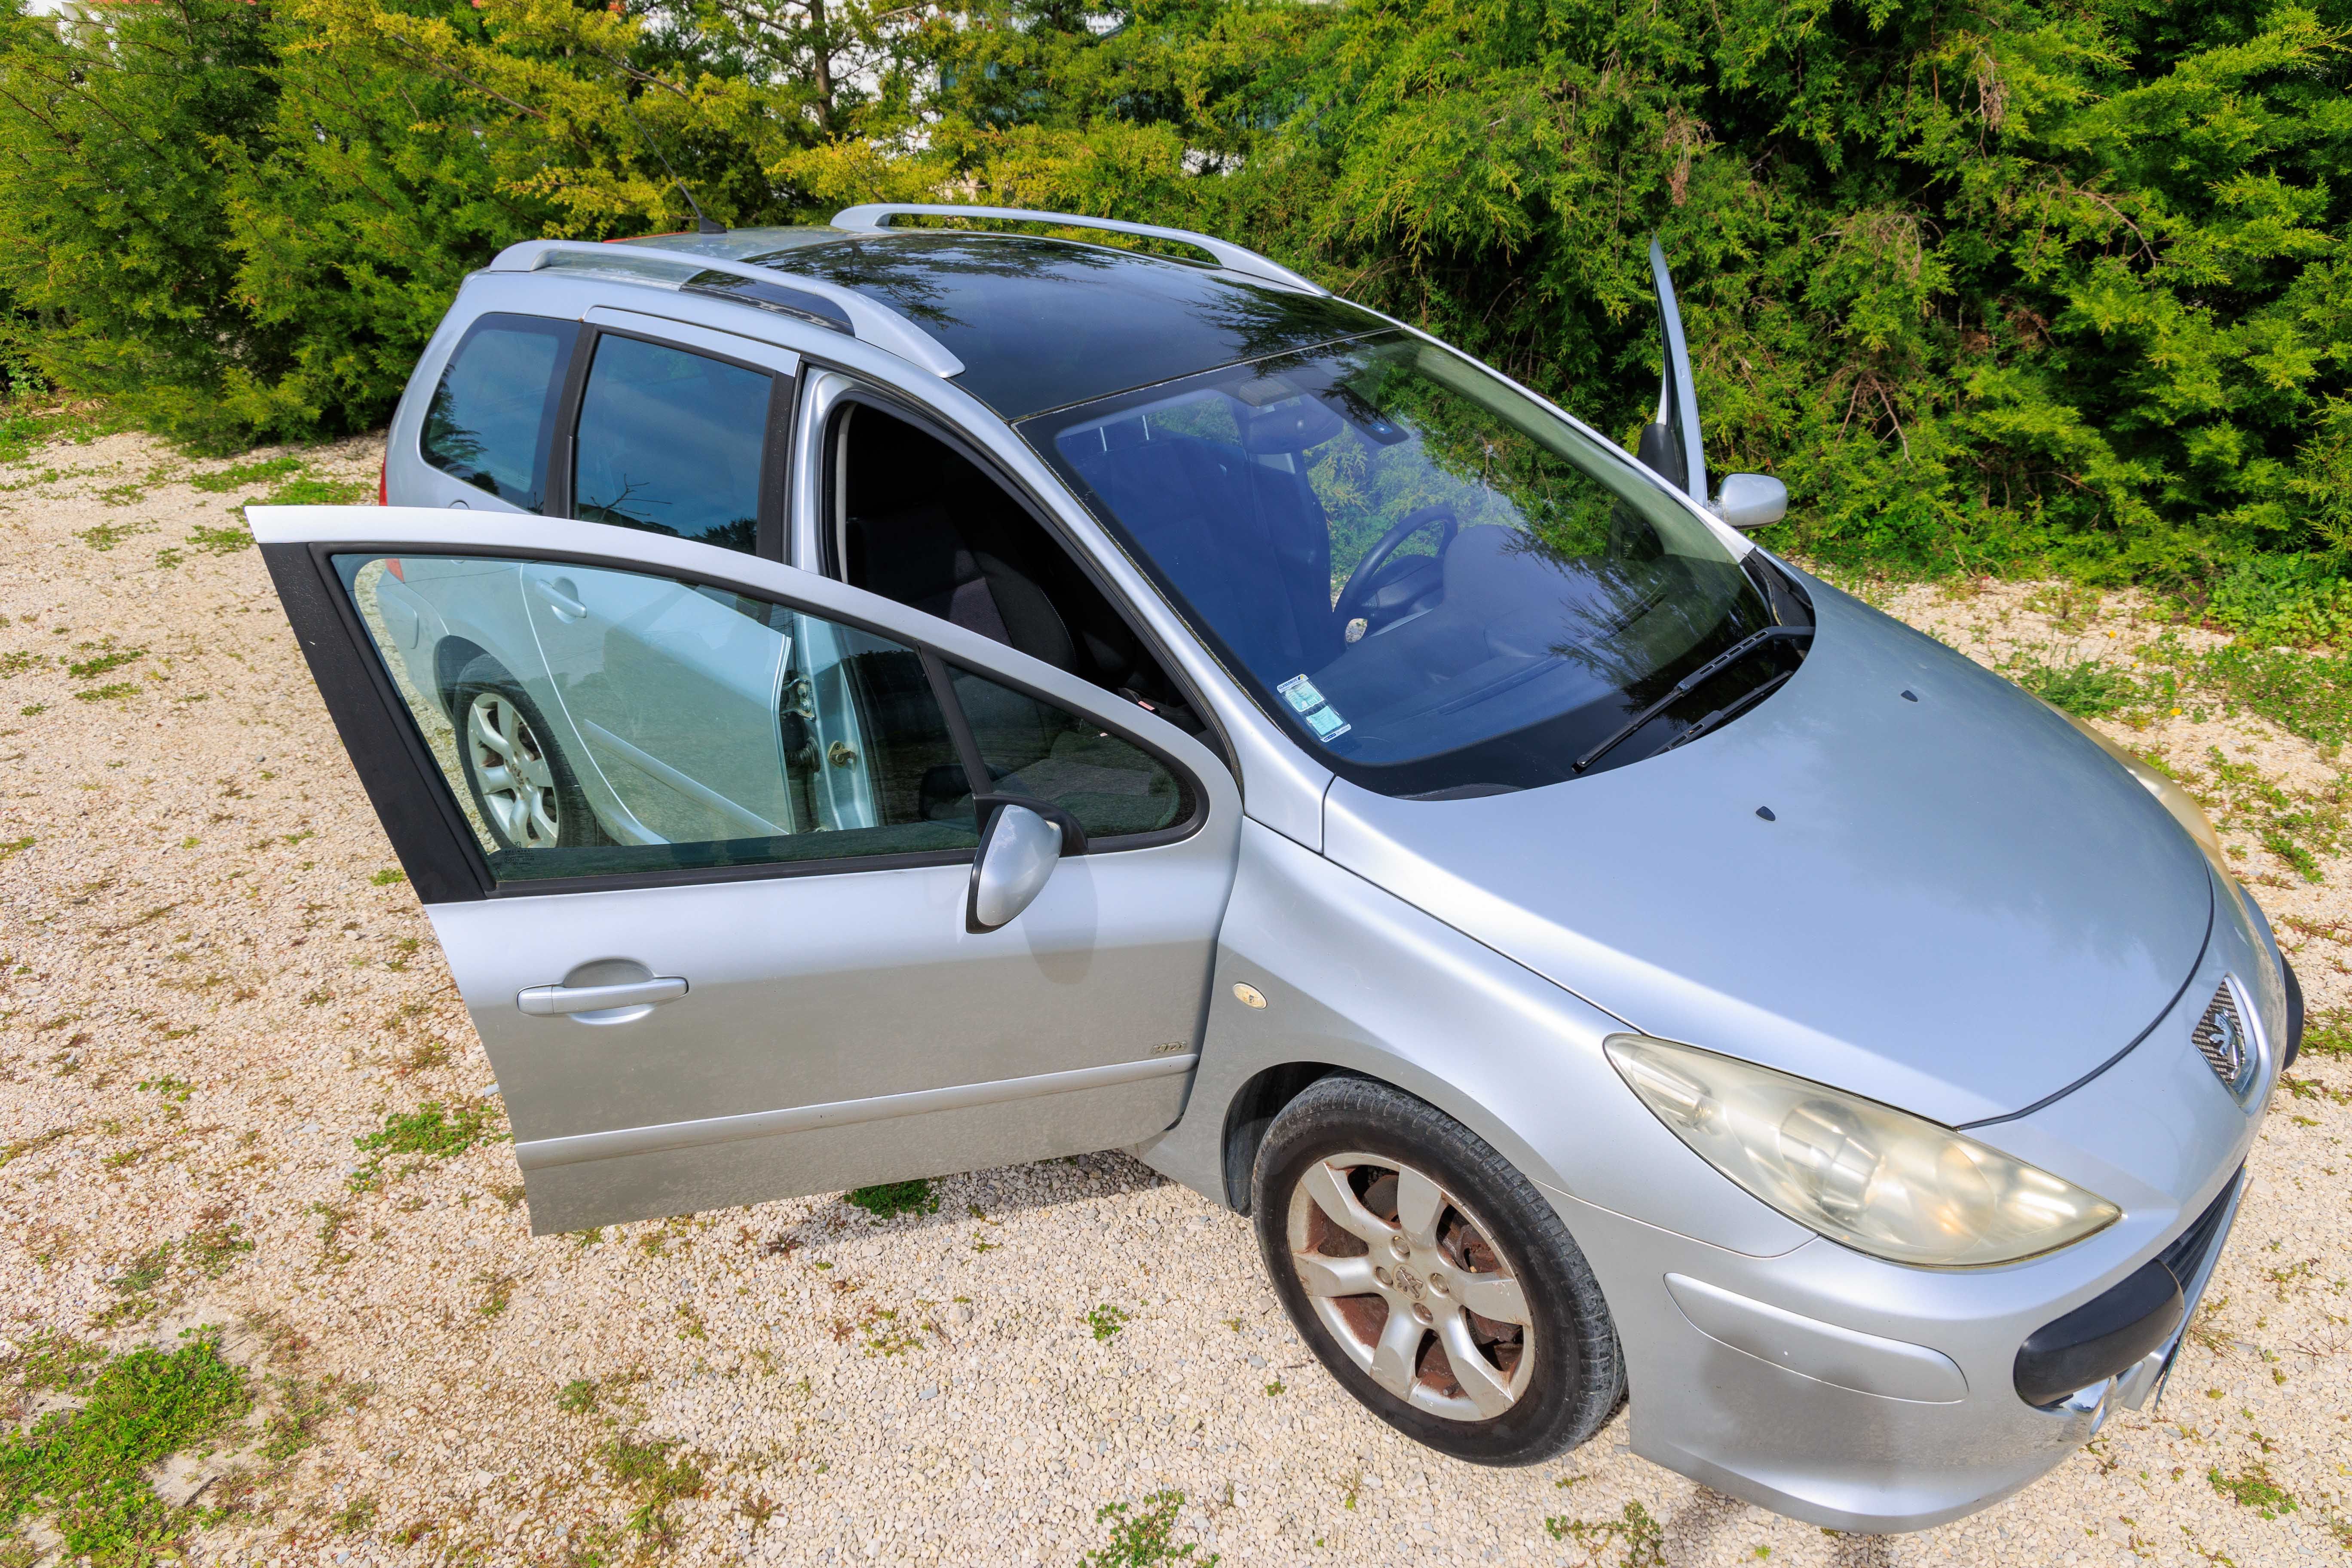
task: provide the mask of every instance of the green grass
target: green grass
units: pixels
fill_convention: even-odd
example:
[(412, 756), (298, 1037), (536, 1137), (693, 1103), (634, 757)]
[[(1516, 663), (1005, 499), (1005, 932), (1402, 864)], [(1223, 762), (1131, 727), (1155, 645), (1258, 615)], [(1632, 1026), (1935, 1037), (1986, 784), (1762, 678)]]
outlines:
[(1623, 1568), (1664, 1568), (1664, 1526), (1636, 1500), (1625, 1503), (1618, 1520), (1592, 1522), (1563, 1517), (1549, 1517), (1543, 1521), (1547, 1531), (1556, 1541), (1572, 1541), (1584, 1549), (1588, 1562), (1597, 1560), (1600, 1552), (1612, 1542), (1621, 1547)]
[(240, 523), (232, 523), (219, 528), (197, 527), (190, 532), (188, 545), (203, 552), (218, 554), (236, 552), (251, 547), (254, 542), (251, 533)]
[(93, 550), (102, 552), (110, 552), (129, 538), (150, 531), (153, 524), (142, 521), (130, 521), (117, 524), (100, 524), (77, 532), (75, 536), (82, 541)]
[(1124, 1502), (1107, 1503), (1097, 1510), (1096, 1521), (1110, 1525), (1110, 1539), (1105, 1545), (1080, 1557), (1083, 1568), (1155, 1568), (1162, 1563), (1185, 1563), (1206, 1568), (1220, 1562), (1219, 1553), (1197, 1556), (1198, 1546), (1191, 1542), (1177, 1544), (1171, 1539), (1176, 1521), (1186, 1500), (1185, 1493), (1169, 1489), (1145, 1497), (1139, 1511)]
[(69, 676), (78, 679), (89, 679), (145, 657), (146, 650), (138, 648), (109, 650), (85, 660), (68, 663), (66, 668)]
[(2099, 717), (2114, 713), (2142, 701), (2145, 694), (2142, 685), (2126, 674), (2110, 668), (2090, 658), (2067, 668), (2027, 661), (2016, 668), (2018, 683), (2061, 710), (2084, 717)]
[(73, 410), (0, 405), (0, 465), (23, 461), (44, 446), (59, 439), (85, 442), (128, 427), (129, 421), (104, 405)]
[(595, 1409), (598, 1399), (596, 1383), (589, 1379), (575, 1379), (562, 1385), (556, 1394), (556, 1402), (560, 1409), (570, 1414), (589, 1414)]
[(1118, 1334), (1129, 1320), (1129, 1316), (1123, 1310), (1105, 1302), (1090, 1310), (1086, 1315), (1086, 1320), (1097, 1342), (1105, 1342)]
[(906, 1213), (935, 1213), (939, 1204), (930, 1180), (917, 1180), (862, 1187), (844, 1194), (847, 1202), (882, 1219), (888, 1219)]
[(706, 1482), (702, 1471), (685, 1458), (671, 1459), (670, 1452), (682, 1445), (674, 1440), (639, 1441), (624, 1436), (608, 1440), (598, 1452), (611, 1479), (636, 1499), (638, 1505), (630, 1517), (628, 1528), (653, 1540), (667, 1541), (674, 1531), (665, 1511), (671, 1503), (700, 1493)]
[(2352, 1056), (2352, 1008), (2338, 1008), (2308, 1015), (2302, 1044), (2302, 1051), (2314, 1056), (2342, 1057)]
[(236, 464), (217, 471), (192, 476), (189, 481), (195, 489), (212, 493), (226, 493), (299, 473), (303, 466), (300, 459), (289, 454)]
[(2242, 1507), (2256, 1509), (2263, 1519), (2273, 1519), (2298, 1509), (2298, 1499), (2277, 1485), (2265, 1465), (2256, 1461), (2239, 1476), (2226, 1479), (2217, 1468), (2209, 1471), (2209, 1481), (2214, 1490)]
[(86, 1402), (77, 1411), (54, 1413), (25, 1431), (0, 1437), (0, 1525), (12, 1525), (29, 1513), (52, 1511), (62, 1535), (65, 1559), (85, 1557), (97, 1568), (130, 1568), (173, 1556), (188, 1515), (163, 1503), (144, 1478), (145, 1469), (174, 1453), (197, 1447), (247, 1413), (252, 1403), (242, 1372), (219, 1355), (216, 1335), (205, 1332), (170, 1354), (150, 1345), (114, 1358), (87, 1378)]
[(413, 1112), (387, 1115), (383, 1130), (353, 1138), (356, 1148), (370, 1156), (349, 1180), (353, 1190), (372, 1190), (382, 1184), (383, 1162), (396, 1156), (415, 1156), (420, 1161), (445, 1160), (499, 1137), (492, 1112), (479, 1105), (465, 1105), (451, 1112), (439, 1102), (426, 1102)]

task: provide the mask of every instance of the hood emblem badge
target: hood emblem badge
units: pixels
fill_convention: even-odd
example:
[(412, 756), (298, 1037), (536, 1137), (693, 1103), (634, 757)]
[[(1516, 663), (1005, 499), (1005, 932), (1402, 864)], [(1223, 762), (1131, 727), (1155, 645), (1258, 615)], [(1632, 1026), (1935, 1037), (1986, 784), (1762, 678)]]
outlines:
[(2235, 988), (2226, 977), (2219, 986), (2190, 1036), (2190, 1039), (2221, 1083), (2234, 1095), (2242, 1092), (2256, 1057), (2253, 1038), (2246, 1023)]

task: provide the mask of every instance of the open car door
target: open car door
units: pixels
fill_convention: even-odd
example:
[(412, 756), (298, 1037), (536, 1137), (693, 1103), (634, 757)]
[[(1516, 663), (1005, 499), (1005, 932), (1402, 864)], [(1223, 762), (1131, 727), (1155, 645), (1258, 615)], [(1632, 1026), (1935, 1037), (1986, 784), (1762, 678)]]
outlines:
[(1655, 418), (1641, 432), (1637, 450), (1640, 460), (1704, 507), (1710, 500), (1698, 414), (1685, 341), (1672, 279), (1661, 243), (1654, 236), (1649, 248), (1663, 355), (1661, 387)]
[(1214, 943), (1234, 875), (1241, 806), (1232, 777), (1200, 743), (1144, 710), (997, 643), (875, 595), (733, 551), (599, 524), (410, 508), (256, 508), (249, 513), (273, 580), (345, 745), (432, 922), (498, 1075), (537, 1234), (1136, 1143), (1177, 1119), (1197, 1055)]

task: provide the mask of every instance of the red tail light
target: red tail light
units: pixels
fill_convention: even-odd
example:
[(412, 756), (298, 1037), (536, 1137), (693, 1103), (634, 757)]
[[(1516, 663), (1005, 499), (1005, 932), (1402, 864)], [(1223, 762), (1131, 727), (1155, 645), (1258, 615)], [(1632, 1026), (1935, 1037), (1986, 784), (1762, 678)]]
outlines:
[(385, 564), (388, 571), (397, 579), (404, 583), (404, 571), (403, 562), (397, 558), (385, 558)]
[(384, 465), (380, 468), (379, 489), (379, 505), (388, 505), (388, 454)]

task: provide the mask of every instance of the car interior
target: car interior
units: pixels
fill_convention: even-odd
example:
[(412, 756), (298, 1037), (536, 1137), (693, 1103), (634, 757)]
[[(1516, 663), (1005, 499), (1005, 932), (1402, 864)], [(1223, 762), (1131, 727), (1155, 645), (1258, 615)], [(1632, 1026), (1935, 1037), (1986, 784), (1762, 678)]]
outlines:
[(929, 433), (876, 406), (852, 403), (835, 422), (835, 570), (844, 581), (980, 633), (1129, 700), (1199, 736), (1202, 722), (1148, 647), (1045, 527), (978, 466)]

